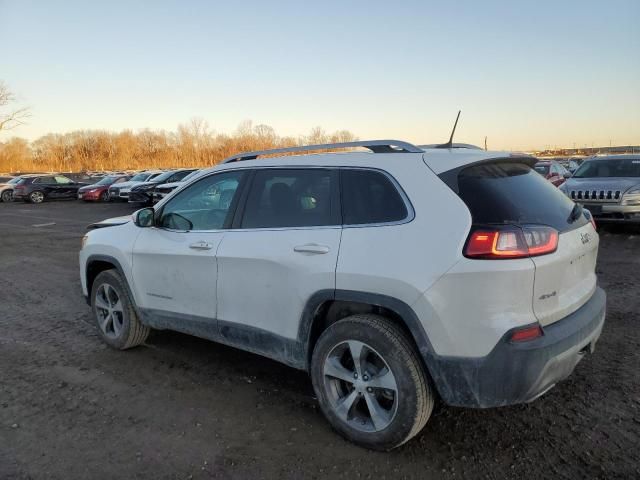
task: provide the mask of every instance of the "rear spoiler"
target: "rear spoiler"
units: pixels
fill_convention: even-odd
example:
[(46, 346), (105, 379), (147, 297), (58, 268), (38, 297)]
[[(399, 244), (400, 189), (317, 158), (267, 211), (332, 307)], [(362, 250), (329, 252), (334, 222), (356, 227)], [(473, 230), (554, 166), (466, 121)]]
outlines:
[(488, 158), (469, 163), (441, 173), (437, 176), (457, 194), (459, 193), (458, 178), (460, 172), (470, 167), (486, 164), (497, 163), (521, 163), (532, 167), (539, 161), (536, 157), (522, 153), (515, 153), (505, 157), (500, 157)]

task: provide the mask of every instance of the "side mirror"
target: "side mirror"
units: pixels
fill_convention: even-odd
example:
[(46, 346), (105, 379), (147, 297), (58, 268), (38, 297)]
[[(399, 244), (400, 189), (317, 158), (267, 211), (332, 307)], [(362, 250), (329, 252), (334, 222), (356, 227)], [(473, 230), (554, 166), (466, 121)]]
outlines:
[(144, 208), (134, 213), (134, 224), (139, 227), (144, 228), (150, 227), (154, 226), (155, 222), (155, 212), (153, 208)]

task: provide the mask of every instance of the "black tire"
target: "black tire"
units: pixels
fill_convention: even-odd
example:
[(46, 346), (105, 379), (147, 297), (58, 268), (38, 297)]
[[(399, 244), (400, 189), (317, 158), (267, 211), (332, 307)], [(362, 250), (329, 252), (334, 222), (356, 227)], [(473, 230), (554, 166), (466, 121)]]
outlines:
[(101, 193), (99, 200), (102, 202), (106, 202), (110, 201), (109, 195), (108, 191), (105, 191)]
[(30, 203), (38, 204), (44, 202), (45, 198), (46, 198), (44, 192), (36, 190), (36, 191), (31, 192), (27, 197), (27, 201)]
[[(433, 409), (435, 396), (427, 373), (411, 341), (399, 327), (383, 317), (371, 314), (359, 314), (348, 317), (333, 324), (324, 331), (315, 345), (311, 363), (311, 378), (321, 409), (335, 430), (348, 440), (370, 449), (387, 451), (402, 445), (421, 431), (429, 418)], [(364, 431), (354, 427), (359, 421), (346, 421), (336, 413), (335, 384), (336, 380), (331, 376), (325, 376), (324, 366), (327, 358), (348, 341), (364, 343), (375, 356), (381, 357), (393, 375), (397, 387), (394, 399), (395, 412), (385, 427), (376, 431)], [(356, 397), (355, 410), (363, 408), (358, 402), (360, 397)], [(368, 393), (358, 393), (364, 398)], [(365, 412), (370, 411), (367, 405)]]
[(0, 198), (1, 198), (2, 202), (6, 202), (7, 203), (12, 201), (12, 191), (10, 190), (7, 190), (3, 191)]
[[(91, 294), (91, 299), (92, 311), (96, 322), (96, 326), (101, 337), (106, 344), (115, 349), (123, 350), (139, 346), (145, 342), (150, 332), (150, 328), (142, 324), (139, 319), (129, 292), (120, 274), (115, 270), (107, 270), (98, 274), (93, 284)], [(114, 329), (113, 335), (108, 334), (101, 326), (101, 314), (96, 299), (100, 290), (103, 286), (112, 288), (116, 293), (118, 298), (122, 303), (122, 311), (121, 328), (117, 334)]]

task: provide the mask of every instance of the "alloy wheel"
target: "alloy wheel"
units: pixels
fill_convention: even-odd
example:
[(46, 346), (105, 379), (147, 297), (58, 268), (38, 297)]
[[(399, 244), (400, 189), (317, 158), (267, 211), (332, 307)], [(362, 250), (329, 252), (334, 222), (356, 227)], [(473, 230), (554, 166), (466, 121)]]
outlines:
[(37, 191), (30, 194), (30, 200), (34, 203), (42, 203), (44, 199), (44, 194), (41, 192)]
[(323, 366), (324, 382), (329, 401), (336, 415), (344, 422), (354, 429), (364, 432), (375, 432), (383, 430), (392, 422), (398, 408), (398, 389), (396, 379), (387, 363), (379, 353), (368, 345), (360, 341), (348, 340), (335, 346), (326, 358)]
[(98, 288), (95, 299), (96, 313), (99, 326), (103, 333), (110, 338), (118, 338), (124, 326), (124, 308), (117, 291), (110, 285), (105, 283)]

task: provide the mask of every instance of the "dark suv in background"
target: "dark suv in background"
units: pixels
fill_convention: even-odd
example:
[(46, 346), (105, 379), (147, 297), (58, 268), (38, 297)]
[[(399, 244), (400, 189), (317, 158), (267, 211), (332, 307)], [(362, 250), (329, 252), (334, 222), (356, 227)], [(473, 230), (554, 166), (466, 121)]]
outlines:
[(16, 183), (13, 189), (13, 196), (14, 200), (21, 200), (32, 203), (41, 203), (46, 200), (69, 198), (76, 198), (78, 190), (87, 184), (74, 181), (63, 175), (49, 175), (30, 175), (22, 176), (20, 181)]
[(132, 187), (128, 200), (131, 203), (143, 203), (149, 205), (153, 204), (153, 195), (155, 188), (161, 185), (178, 182), (182, 180), (197, 169), (191, 168), (193, 169), (183, 169), (167, 171), (157, 176), (150, 180)]

